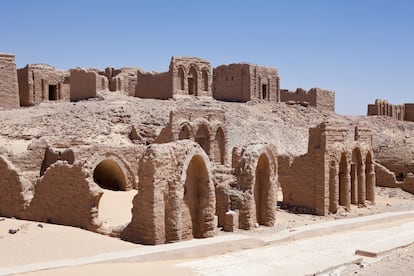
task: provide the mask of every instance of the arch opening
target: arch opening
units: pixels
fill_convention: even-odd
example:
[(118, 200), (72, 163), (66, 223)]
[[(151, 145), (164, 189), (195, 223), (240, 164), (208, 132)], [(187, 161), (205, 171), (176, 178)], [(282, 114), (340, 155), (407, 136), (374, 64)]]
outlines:
[(184, 212), (184, 214), (189, 212), (190, 218), (183, 218), (185, 222), (188, 219), (192, 222), (188, 225), (191, 229), (192, 236), (195, 238), (201, 238), (205, 236), (206, 232), (205, 226), (206, 216), (209, 215), (207, 210), (205, 210), (209, 203), (207, 202), (209, 198), (209, 183), (210, 181), (208, 171), (205, 162), (201, 157), (196, 155), (191, 160), (187, 169), (187, 174), (184, 186), (184, 201), (185, 205), (188, 209), (188, 212)]
[(207, 154), (208, 155), (210, 155), (210, 134), (208, 129), (206, 125), (202, 124), (198, 129), (195, 138), (195, 142), (197, 142), (203, 149)]
[(192, 66), (189, 72), (188, 83), (188, 92), (191, 96), (192, 95), (198, 96), (198, 85), (197, 70), (193, 67)]
[(132, 216), (131, 212), (132, 204), (132, 200), (137, 191), (133, 189), (126, 191), (126, 178), (121, 168), (115, 160), (107, 159), (100, 162), (96, 167), (93, 174), (94, 182), (102, 188), (104, 192), (99, 202), (98, 209), (98, 218), (107, 226), (114, 226), (123, 225), (131, 221)]
[(100, 162), (96, 167), (93, 173), (93, 178), (94, 182), (104, 189), (107, 189), (115, 191), (126, 190), (126, 179), (124, 174), (121, 168), (115, 161), (110, 159), (107, 159)]
[(190, 128), (186, 125), (184, 125), (181, 129), (179, 135), (179, 140), (187, 139), (191, 139), (191, 132)]
[(204, 69), (202, 72), (203, 89), (203, 91), (208, 91), (208, 75), (207, 70)]
[(178, 75), (180, 83), (180, 89), (183, 90), (185, 89), (184, 72), (183, 68), (181, 68), (181, 66), (178, 70)]
[(351, 170), (351, 204), (365, 204), (365, 170), (363, 170), (362, 157), (360, 149), (357, 148), (352, 151)]
[(253, 194), (254, 192), (254, 198), (256, 209), (256, 220), (259, 225), (264, 225), (269, 226), (271, 223), (271, 218), (273, 214), (271, 214), (272, 208), (271, 204), (272, 204), (271, 195), (270, 190), (271, 192), (270, 167), (270, 162), (267, 156), (263, 153), (259, 158), (257, 163), (255, 184)]
[(225, 161), (225, 137), (223, 129), (220, 126), (217, 130), (216, 134), (215, 139), (217, 146), (217, 152), (215, 157), (215, 161), (221, 163), (219, 164), (224, 165)]

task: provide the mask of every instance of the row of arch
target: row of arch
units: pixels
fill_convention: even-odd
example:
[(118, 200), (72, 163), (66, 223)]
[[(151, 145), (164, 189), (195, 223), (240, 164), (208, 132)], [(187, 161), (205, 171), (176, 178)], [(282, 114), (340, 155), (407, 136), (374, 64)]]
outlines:
[[(177, 172), (180, 176), (169, 175), (158, 184), (149, 190), (146, 185), (154, 185), (153, 181), (146, 181), (157, 175), (156, 171), (162, 171), (167, 170), (164, 165), (153, 167), (154, 176), (147, 178), (140, 178), (139, 191), (134, 201), (133, 214), (139, 214), (127, 229), (124, 235), (125, 239), (143, 243), (154, 244), (192, 238), (202, 238), (212, 235), (214, 227), (212, 219), (216, 213), (215, 187), (213, 183), (212, 168), (206, 152), (199, 147), (194, 150), (191, 146), (195, 143), (188, 141), (178, 142), (177, 146), (189, 148), (187, 156), (182, 157), (186, 161), (179, 161), (183, 169), (177, 167)], [(243, 157), (247, 160), (247, 167), (242, 168), (244, 174), (253, 174), (241, 179), (253, 179), (248, 183), (244, 183), (245, 187), (239, 188), (252, 195), (252, 201), (240, 202), (240, 226), (244, 229), (250, 229), (256, 224), (270, 226), (274, 225), (276, 208), (276, 190), (274, 158), (264, 151), (251, 158), (247, 155)], [(93, 180), (102, 188), (112, 190), (121, 190), (125, 188), (126, 176), (119, 161), (109, 158), (99, 162), (94, 169)], [(163, 208), (165, 220), (158, 221), (155, 215), (151, 219), (154, 226), (160, 223), (164, 224), (164, 228), (160, 233), (148, 236), (143, 233), (152, 227), (142, 225), (143, 217), (151, 213), (143, 198), (154, 197), (160, 198), (153, 207), (157, 209)], [(155, 160), (149, 160), (144, 157), (139, 169), (146, 170), (146, 166), (150, 166), (154, 163), (161, 164)], [(181, 178), (182, 188), (173, 183)], [(161, 197), (156, 195), (162, 191), (169, 191)], [(168, 158), (161, 154), (158, 158)], [(147, 154), (151, 159), (155, 155)], [(172, 162), (165, 161), (166, 166)], [(253, 167), (253, 171), (245, 169)], [(181, 221), (180, 225), (176, 225), (177, 221)], [(155, 148), (160, 145), (154, 145)]]
[[(188, 72), (184, 66), (178, 66), (178, 75), (179, 89), (186, 92), (186, 94), (192, 95), (199, 96), (201, 91), (209, 91), (209, 69), (207, 68), (198, 69), (198, 67), (194, 65), (190, 65)], [(201, 78), (201, 82), (199, 82), (200, 76)]]
[(355, 148), (350, 156), (347, 153), (343, 152), (340, 157), (339, 162), (336, 160), (332, 160), (329, 167), (329, 211), (335, 214), (340, 206), (344, 206), (349, 212), (352, 204), (361, 205), (365, 205), (367, 200), (374, 202), (375, 200), (375, 168), (371, 151), (368, 151), (364, 156), (359, 148)]
[(178, 136), (178, 140), (182, 140), (187, 139), (193, 140), (198, 143), (207, 154), (213, 162), (223, 165), (225, 164), (226, 148), (226, 132), (224, 127), (220, 125), (214, 129), (209, 126), (208, 122), (202, 122), (194, 126), (189, 122), (184, 122), (180, 124)]

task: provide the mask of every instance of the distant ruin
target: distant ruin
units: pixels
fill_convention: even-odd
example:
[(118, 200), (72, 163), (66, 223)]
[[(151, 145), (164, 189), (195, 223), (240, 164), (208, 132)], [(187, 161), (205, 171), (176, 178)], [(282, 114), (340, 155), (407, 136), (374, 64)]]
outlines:
[(168, 72), (160, 73), (149, 72), (147, 73), (138, 72), (136, 91), (135, 96), (142, 98), (167, 99), (177, 95), (211, 96), (211, 67), (209, 62), (200, 58), (190, 57), (172, 57), (171, 60)]
[(23, 106), (30, 106), (41, 103), (46, 100), (52, 101), (61, 100), (70, 100), (70, 83), (69, 74), (64, 71), (57, 70), (52, 66), (44, 64), (33, 64), (17, 70), (18, 74), (19, 87), (20, 105)]
[(291, 91), (283, 89), (280, 92), (280, 96), (281, 102), (285, 102), (289, 104), (299, 104), (305, 106), (310, 106), (314, 107), (319, 110), (330, 111), (335, 111), (335, 92), (326, 90), (319, 88), (313, 88), (308, 91), (303, 89), (299, 88), (295, 91)]
[[(152, 72), (147, 72), (135, 67), (125, 67), (117, 69), (112, 67), (107, 67), (102, 71), (95, 68), (75, 68), (67, 70), (59, 70), (47, 64), (31, 64), (17, 70), (18, 79), (15, 80), (16, 69), (14, 55), (2, 54), (3, 70), (6, 70), (8, 75), (3, 75), (4, 82), (0, 84), (0, 95), (14, 99), (14, 105), (2, 103), (4, 108), (14, 108), (20, 106), (32, 106), (45, 101), (76, 101), (99, 97), (100, 91), (121, 91), (130, 96), (164, 100), (182, 96), (209, 97), (222, 101), (245, 102), (253, 100), (263, 100), (273, 102), (285, 102), (289, 104), (299, 104), (305, 106), (311, 106), (320, 110), (335, 111), (335, 92), (317, 88), (313, 88), (308, 91), (298, 88), (294, 93), (280, 88), (279, 69), (247, 63), (237, 63), (219, 66), (213, 69), (208, 61), (197, 57), (172, 57), (170, 63), (168, 71), (160, 73)], [(18, 105), (16, 106), (16, 93), (18, 97)], [(14, 87), (18, 82), (18, 88)]]
[(98, 90), (108, 89), (108, 79), (104, 76), (100, 75), (98, 70), (90, 69), (89, 70), (85, 69), (71, 69), (70, 72), (70, 100), (75, 101), (87, 99), (97, 97)]
[(268, 67), (254, 65), (246, 63), (236, 64), (222, 65), (214, 68), (213, 73), (214, 78), (213, 93), (213, 98), (220, 100), (242, 102), (246, 102), (255, 99), (261, 99), (271, 101), (280, 102), (280, 82), (277, 69)]
[(374, 104), (369, 104), (368, 109), (367, 116), (386, 116), (391, 117), (398, 120), (407, 121), (414, 121), (414, 103), (407, 103), (398, 105), (390, 104), (386, 100), (376, 99)]

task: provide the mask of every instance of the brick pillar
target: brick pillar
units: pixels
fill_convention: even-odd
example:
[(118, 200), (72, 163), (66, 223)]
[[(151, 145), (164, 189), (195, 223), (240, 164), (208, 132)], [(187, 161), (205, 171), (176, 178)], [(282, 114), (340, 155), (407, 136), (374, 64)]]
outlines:
[(345, 203), (347, 211), (350, 211), (351, 209), (351, 199), (350, 195), (351, 185), (350, 166), (348, 164), (347, 167), (345, 178), (345, 184), (344, 182), (346, 194), (345, 195)]
[(365, 168), (365, 164), (363, 163), (361, 164), (360, 164), (357, 170), (358, 178), (358, 204), (365, 205), (366, 193)]
[(358, 204), (358, 182), (357, 165), (355, 164), (351, 164), (350, 177), (351, 195), (351, 203), (354, 204)]
[(372, 163), (367, 165), (366, 180), (366, 199), (372, 201), (370, 202), (375, 203), (375, 187), (376, 183), (375, 169), (375, 165)]

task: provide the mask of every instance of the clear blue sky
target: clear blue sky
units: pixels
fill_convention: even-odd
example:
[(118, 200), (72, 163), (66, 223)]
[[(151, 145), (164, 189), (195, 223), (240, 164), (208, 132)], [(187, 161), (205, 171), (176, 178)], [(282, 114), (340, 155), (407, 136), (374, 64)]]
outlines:
[(172, 55), (197, 56), (209, 60), (213, 66), (236, 62), (249, 62), (278, 68), (281, 79), (281, 87), (290, 89), (320, 87), (336, 91), (336, 111), (341, 114), (366, 114), (367, 103), (372, 103), (377, 98), (387, 99), (392, 103), (414, 102), (414, 0), (300, 0), (271, 1), (257, 0), (253, 1), (231, 0), (192, 1), (176, 0), (165, 1), (87, 0), (37, 0), (2, 0), (0, 7), (0, 52), (15, 53), (18, 68), (33, 63), (47, 63), (61, 69), (67, 69), (78, 66), (103, 68), (108, 67), (138, 66), (145, 70), (167, 71), (170, 59)]

